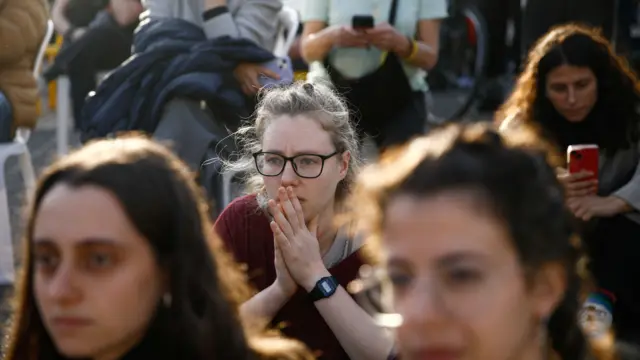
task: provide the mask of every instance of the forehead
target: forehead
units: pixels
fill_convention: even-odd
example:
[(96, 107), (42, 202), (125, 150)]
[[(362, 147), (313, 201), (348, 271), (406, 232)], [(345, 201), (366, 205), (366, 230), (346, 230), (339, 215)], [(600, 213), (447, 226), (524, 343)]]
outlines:
[(489, 211), (483, 210), (478, 200), (473, 199), (473, 195), (461, 193), (448, 193), (431, 197), (417, 198), (405, 195), (391, 200), (385, 214), (385, 222), (383, 230), (383, 247), (391, 254), (411, 256), (422, 261), (435, 260), (453, 253), (460, 252), (491, 256), (502, 256), (511, 257), (515, 255), (507, 230)]
[(589, 67), (580, 67), (568, 65), (562, 65), (555, 68), (548, 73), (547, 78), (548, 83), (571, 83), (587, 79), (595, 78), (595, 76)]
[(61, 245), (66, 244), (72, 245), (88, 239), (107, 239), (117, 242), (127, 242), (140, 237), (125, 213), (117, 198), (109, 192), (99, 187), (93, 186), (84, 186), (76, 188), (62, 184), (54, 186), (43, 198), (36, 216), (34, 224), (34, 240), (45, 239), (52, 241)]
[(314, 119), (306, 115), (286, 116), (287, 115), (274, 118), (267, 127), (262, 140), (262, 146), (264, 151), (277, 151), (285, 153), (291, 153), (308, 151), (319, 152), (326, 152), (332, 150), (332, 143), (330, 134), (323, 128), (319, 120)]

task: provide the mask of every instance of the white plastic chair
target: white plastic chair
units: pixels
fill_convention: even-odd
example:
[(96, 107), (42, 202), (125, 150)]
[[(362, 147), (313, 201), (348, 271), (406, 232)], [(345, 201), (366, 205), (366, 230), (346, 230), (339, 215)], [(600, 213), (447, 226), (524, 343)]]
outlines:
[(297, 36), (298, 29), (300, 24), (299, 14), (296, 10), (288, 6), (284, 6), (278, 15), (278, 27), (276, 43), (273, 50), (273, 54), (278, 57), (286, 57)]
[[(300, 24), (299, 14), (295, 9), (288, 6), (283, 6), (278, 16), (278, 22), (279, 22), (276, 42), (273, 50), (273, 54), (278, 57), (286, 57), (297, 36), (298, 28)], [(233, 180), (239, 173), (229, 170), (225, 170), (222, 175), (222, 191), (223, 197), (222, 202), (223, 206), (227, 206), (232, 200), (232, 186)]]
[[(57, 153), (59, 156), (63, 156), (69, 152), (69, 135), (73, 123), (72, 121), (73, 117), (71, 105), (70, 90), (70, 80), (66, 75), (62, 75), (57, 78), (56, 119), (56, 141)], [(96, 78), (100, 81), (106, 77), (110, 71), (105, 71), (97, 74)]]
[[(30, 129), (18, 128), (14, 140), (10, 143), (4, 144), (0, 144), (0, 167), (2, 174), (0, 177), (0, 284), (3, 285), (13, 284), (15, 276), (13, 242), (10, 218), (10, 211), (6, 182), (5, 164), (7, 159), (12, 156), (17, 156), (22, 177), (24, 182), (25, 193), (28, 197), (34, 192), (36, 181), (36, 177), (27, 143), (30, 135)], [(54, 31), (53, 23), (50, 19), (47, 23), (47, 28), (46, 32), (35, 59), (33, 71), (34, 78), (38, 77), (46, 49), (53, 35)]]

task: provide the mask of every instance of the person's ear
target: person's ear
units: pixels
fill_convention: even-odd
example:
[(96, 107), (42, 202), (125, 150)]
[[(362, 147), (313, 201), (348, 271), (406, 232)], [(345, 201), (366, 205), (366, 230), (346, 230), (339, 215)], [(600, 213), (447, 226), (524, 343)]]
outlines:
[(542, 266), (536, 273), (532, 283), (531, 296), (534, 314), (540, 319), (548, 319), (564, 298), (567, 288), (567, 277), (565, 267), (560, 263), (550, 263)]
[(341, 154), (340, 171), (340, 179), (343, 180), (346, 176), (348, 172), (351, 159), (351, 155), (350, 151), (347, 150)]

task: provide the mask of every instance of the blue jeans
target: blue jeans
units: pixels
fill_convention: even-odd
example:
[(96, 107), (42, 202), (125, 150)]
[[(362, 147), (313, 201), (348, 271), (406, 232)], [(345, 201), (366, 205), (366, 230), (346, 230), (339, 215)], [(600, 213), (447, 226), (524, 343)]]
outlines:
[(11, 130), (12, 119), (13, 117), (11, 105), (6, 97), (2, 91), (0, 91), (0, 143), (6, 142), (10, 142), (12, 140), (10, 136)]

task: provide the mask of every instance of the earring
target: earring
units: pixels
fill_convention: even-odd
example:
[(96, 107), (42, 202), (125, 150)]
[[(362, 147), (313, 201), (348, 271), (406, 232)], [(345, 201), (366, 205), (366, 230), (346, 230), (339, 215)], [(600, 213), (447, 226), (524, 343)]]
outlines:
[(172, 297), (171, 293), (167, 292), (162, 296), (162, 300), (163, 304), (166, 308), (170, 308), (172, 304)]

